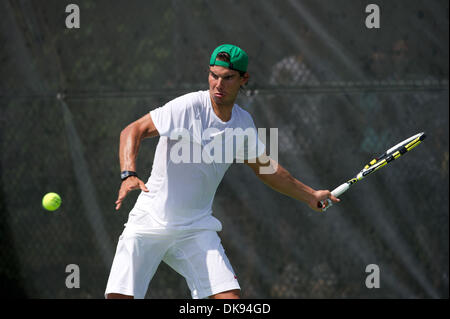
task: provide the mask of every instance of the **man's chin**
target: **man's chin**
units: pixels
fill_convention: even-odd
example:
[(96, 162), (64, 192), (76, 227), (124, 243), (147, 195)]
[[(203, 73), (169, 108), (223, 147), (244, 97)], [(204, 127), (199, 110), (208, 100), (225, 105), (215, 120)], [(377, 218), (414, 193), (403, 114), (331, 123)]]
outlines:
[(214, 101), (216, 105), (221, 105), (226, 104), (225, 101), (224, 97), (220, 97), (213, 94), (212, 93), (211, 97)]
[(213, 98), (216, 104), (220, 105), (225, 104), (225, 99), (222, 97), (213, 96)]
[(220, 97), (213, 94), (212, 93), (211, 97), (216, 105), (223, 106), (223, 105), (226, 106), (231, 104), (232, 106), (234, 103), (234, 99), (228, 96), (224, 96)]

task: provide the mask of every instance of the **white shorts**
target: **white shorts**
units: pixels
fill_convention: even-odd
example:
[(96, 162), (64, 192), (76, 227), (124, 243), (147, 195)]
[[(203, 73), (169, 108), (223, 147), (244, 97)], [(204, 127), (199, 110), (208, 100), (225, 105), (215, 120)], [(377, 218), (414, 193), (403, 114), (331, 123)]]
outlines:
[(222, 292), (235, 289), (240, 289), (237, 279), (223, 248), (217, 232), (209, 230), (182, 232), (174, 235), (162, 234), (140, 234), (126, 228), (119, 239), (105, 293), (105, 297), (108, 293), (115, 293), (133, 296), (138, 299), (144, 298), (150, 282), (162, 260), (186, 279), (189, 288), (193, 299), (204, 298)]

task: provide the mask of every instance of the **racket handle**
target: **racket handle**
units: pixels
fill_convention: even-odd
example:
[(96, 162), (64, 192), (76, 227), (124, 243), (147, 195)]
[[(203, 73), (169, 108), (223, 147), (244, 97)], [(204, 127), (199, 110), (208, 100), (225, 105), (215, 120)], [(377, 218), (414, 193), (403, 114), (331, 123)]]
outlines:
[[(331, 193), (333, 196), (337, 197), (339, 196), (349, 189), (350, 185), (349, 183), (344, 183), (333, 190)], [(324, 201), (321, 201), (320, 204), (319, 208), (323, 208), (322, 211), (326, 211), (327, 209), (333, 205), (331, 200), (328, 197), (327, 202), (328, 200), (328, 204), (325, 208)]]
[(349, 189), (350, 185), (349, 183), (345, 183), (341, 185), (334, 189), (331, 193), (333, 196), (337, 197), (341, 195)]

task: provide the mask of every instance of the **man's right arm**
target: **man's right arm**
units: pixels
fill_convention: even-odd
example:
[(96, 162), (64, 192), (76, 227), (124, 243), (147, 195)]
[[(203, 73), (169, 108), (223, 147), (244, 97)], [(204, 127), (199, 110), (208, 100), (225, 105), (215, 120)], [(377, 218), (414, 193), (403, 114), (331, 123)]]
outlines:
[[(120, 135), (119, 158), (121, 171), (136, 171), (136, 161), (141, 141), (145, 138), (154, 137), (159, 135), (151, 117), (150, 112), (136, 121), (130, 124), (124, 129), (122, 131)], [(116, 210), (120, 209), (123, 200), (131, 190), (138, 189), (148, 192), (144, 182), (135, 176), (131, 176), (124, 180), (121, 185), (116, 203)]]
[(130, 124), (121, 132), (120, 137), (119, 155), (121, 171), (136, 171), (135, 161), (137, 156), (141, 141), (145, 138), (158, 136), (159, 134), (155, 126), (151, 117), (150, 112), (136, 121)]

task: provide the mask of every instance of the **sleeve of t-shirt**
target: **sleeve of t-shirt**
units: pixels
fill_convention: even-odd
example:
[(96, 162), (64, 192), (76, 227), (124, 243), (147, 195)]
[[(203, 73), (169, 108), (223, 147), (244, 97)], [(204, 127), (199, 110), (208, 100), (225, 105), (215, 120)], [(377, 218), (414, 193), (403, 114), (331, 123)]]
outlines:
[(196, 99), (195, 93), (190, 93), (177, 98), (167, 103), (163, 106), (152, 110), (150, 112), (153, 122), (160, 136), (165, 136), (170, 137), (170, 135), (173, 131), (183, 129), (189, 130), (192, 125), (192, 121), (195, 116), (194, 111), (194, 106)]
[(258, 132), (252, 119), (249, 114), (246, 120), (246, 124), (244, 124), (245, 131), (244, 138), (244, 142), (242, 146), (242, 144), (237, 146), (236, 155), (236, 159), (238, 162), (242, 162), (246, 160), (253, 160), (257, 158), (263, 154), (266, 148), (263, 142), (258, 138)]

